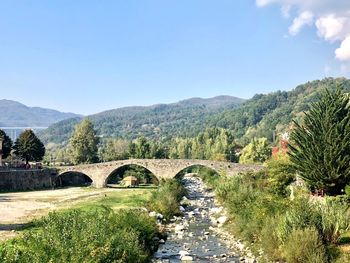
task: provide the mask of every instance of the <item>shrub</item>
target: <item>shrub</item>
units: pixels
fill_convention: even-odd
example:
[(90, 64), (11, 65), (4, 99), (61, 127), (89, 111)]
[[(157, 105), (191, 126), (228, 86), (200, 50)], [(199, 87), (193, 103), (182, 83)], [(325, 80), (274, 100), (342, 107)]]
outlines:
[(175, 215), (180, 215), (181, 213), (179, 209), (179, 203), (181, 199), (186, 193), (185, 188), (177, 180), (173, 179), (171, 180), (162, 181), (160, 185), (157, 190), (153, 192), (150, 200), (148, 204), (149, 209), (156, 211), (164, 216), (165, 219), (169, 219)]
[(326, 203), (319, 206), (321, 216), (322, 220), (322, 229), (320, 229), (324, 242), (336, 244), (339, 242), (340, 236), (344, 233), (349, 230), (350, 226), (349, 207), (347, 203), (339, 202), (332, 199), (328, 199)]
[(299, 229), (293, 229), (286, 241), (286, 242), (283, 248), (285, 258), (288, 263), (320, 263), (327, 262), (326, 251), (317, 230), (312, 227), (311, 228)]
[(117, 214), (108, 209), (101, 209), (91, 212), (83, 212), (79, 210), (75, 210), (64, 213), (51, 213), (37, 224), (39, 227), (24, 234), (23, 238), (17, 238), (2, 245), (0, 249), (0, 262), (53, 262), (147, 262), (158, 245), (152, 240), (158, 233), (157, 227), (154, 220), (150, 218), (147, 214), (141, 212), (120, 210)]
[(268, 175), (268, 183), (270, 187), (271, 192), (279, 195), (286, 196), (289, 194), (287, 188), (295, 179), (295, 170), (292, 166), (290, 161), (288, 155), (284, 154), (285, 153), (280, 153), (275, 156), (266, 162)]
[(280, 244), (276, 231), (276, 225), (278, 225), (280, 218), (280, 217), (273, 216), (275, 217), (269, 216), (265, 221), (261, 231), (261, 246), (266, 256), (270, 259), (274, 261), (280, 261), (282, 258), (281, 250), (280, 248)]
[(221, 177), (220, 176), (218, 173), (208, 168), (204, 167), (200, 167), (197, 171), (197, 172), (202, 180), (207, 184), (213, 187), (217, 184)]
[(243, 148), (239, 160), (240, 163), (250, 164), (251, 163), (262, 163), (266, 161), (271, 155), (271, 149), (268, 142), (267, 138), (257, 138), (259, 139), (254, 138), (248, 145)]

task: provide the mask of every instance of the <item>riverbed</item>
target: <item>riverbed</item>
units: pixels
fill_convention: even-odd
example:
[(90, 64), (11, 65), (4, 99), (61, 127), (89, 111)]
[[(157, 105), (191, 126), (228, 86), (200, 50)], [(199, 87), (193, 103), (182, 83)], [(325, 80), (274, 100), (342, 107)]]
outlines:
[(186, 175), (183, 180), (184, 185), (189, 194), (183, 200), (180, 208), (183, 212), (183, 217), (177, 217), (173, 219), (171, 223), (166, 226), (168, 237), (164, 244), (160, 244), (158, 251), (154, 255), (154, 262), (240, 262), (240, 257), (228, 247), (226, 243), (219, 236), (215, 228), (221, 227), (228, 218), (220, 213), (223, 207), (216, 207), (214, 199), (214, 195), (210, 190), (206, 188), (202, 181), (198, 178), (191, 175)]

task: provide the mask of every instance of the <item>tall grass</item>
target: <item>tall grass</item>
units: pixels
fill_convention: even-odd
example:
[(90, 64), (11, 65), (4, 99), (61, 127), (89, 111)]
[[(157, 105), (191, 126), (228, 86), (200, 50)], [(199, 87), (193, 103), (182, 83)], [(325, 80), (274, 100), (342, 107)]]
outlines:
[[(308, 196), (300, 195), (293, 200), (286, 196), (286, 189), (291, 180), (280, 179), (276, 189), (276, 181), (271, 179), (267, 173), (264, 171), (256, 173), (249, 173), (231, 178), (223, 178), (216, 181), (215, 190), (218, 199), (226, 206), (233, 221), (232, 230), (239, 236), (258, 249), (263, 248), (266, 257), (270, 260), (300, 263), (305, 262), (332, 262), (337, 259), (331, 248), (338, 244), (341, 235), (349, 230), (350, 222), (348, 213), (349, 209), (349, 204), (332, 199), (322, 203), (310, 200)], [(277, 177), (282, 178), (283, 174)]]
[(165, 180), (160, 182), (160, 185), (156, 191), (152, 192), (152, 195), (148, 204), (148, 208), (153, 211), (155, 211), (163, 215), (165, 219), (170, 219), (175, 215), (179, 215), (182, 213), (179, 209), (180, 201), (182, 197), (187, 193), (185, 189), (180, 182), (175, 179), (170, 180)]
[(121, 210), (116, 213), (109, 209), (105, 208), (87, 212), (79, 210), (74, 210), (63, 213), (51, 213), (46, 217), (41, 220), (36, 222), (37, 228), (25, 233), (23, 237), (17, 238), (0, 245), (0, 262), (31, 262), (35, 263), (48, 262), (149, 262), (152, 252), (157, 248), (157, 244), (153, 239), (158, 235), (158, 231), (155, 221), (146, 214), (141, 212), (128, 210)]

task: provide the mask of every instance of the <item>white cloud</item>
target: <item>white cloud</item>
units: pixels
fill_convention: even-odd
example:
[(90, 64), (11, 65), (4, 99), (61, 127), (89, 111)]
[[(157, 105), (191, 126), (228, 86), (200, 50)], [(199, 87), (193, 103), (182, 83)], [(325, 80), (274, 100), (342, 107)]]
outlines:
[(335, 50), (336, 58), (342, 61), (350, 61), (350, 36), (349, 36), (343, 40), (339, 48)]
[(299, 33), (300, 30), (306, 25), (312, 25), (313, 21), (313, 15), (312, 13), (308, 11), (303, 11), (305, 12), (300, 13), (298, 17), (294, 18), (292, 25), (289, 27), (289, 31), (290, 35), (294, 36)]
[(256, 4), (257, 6), (261, 6), (261, 7), (271, 3), (272, 2), (274, 1), (268, 0), (256, 0)]
[(289, 18), (290, 16), (291, 8), (293, 8), (289, 5), (284, 5), (283, 7), (282, 5), (281, 11), (282, 15), (286, 18)]
[(344, 39), (345, 30), (345, 27), (346, 23), (347, 25), (348, 19), (344, 17), (337, 17), (333, 14), (328, 15), (320, 17), (316, 22), (315, 24), (318, 30), (318, 35), (323, 38), (330, 41), (340, 40)]
[(260, 7), (266, 6), (270, 4), (277, 4), (281, 6), (281, 12), (284, 17), (287, 18), (296, 13), (298, 14), (294, 18), (292, 23), (289, 28), (289, 34), (293, 36), (297, 35), (304, 26), (309, 25), (314, 25), (316, 27), (318, 36), (322, 39), (331, 42), (339, 41), (340, 47), (336, 49), (335, 54), (336, 59), (343, 61), (350, 61), (350, 0), (272, 0), (256, 0), (256, 5)]

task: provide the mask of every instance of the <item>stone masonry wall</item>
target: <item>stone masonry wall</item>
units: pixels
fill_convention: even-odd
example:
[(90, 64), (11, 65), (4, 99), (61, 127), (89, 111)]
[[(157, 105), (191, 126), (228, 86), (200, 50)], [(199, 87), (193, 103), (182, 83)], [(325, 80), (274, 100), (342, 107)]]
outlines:
[(0, 191), (10, 191), (14, 190), (18, 191), (23, 190), (31, 190), (36, 189), (49, 188), (53, 187), (57, 174), (56, 170), (52, 169), (40, 169), (36, 170), (0, 170)]

